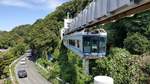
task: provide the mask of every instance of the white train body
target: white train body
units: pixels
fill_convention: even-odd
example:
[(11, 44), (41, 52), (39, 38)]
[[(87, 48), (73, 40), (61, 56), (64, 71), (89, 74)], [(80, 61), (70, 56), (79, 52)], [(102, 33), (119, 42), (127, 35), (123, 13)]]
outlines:
[(97, 29), (97, 30), (90, 31), (82, 30), (83, 31), (73, 33), (68, 35), (64, 35), (63, 38), (63, 42), (66, 47), (71, 50), (82, 58), (89, 59), (94, 59), (102, 57), (106, 55), (106, 46), (107, 32), (106, 34), (105, 30), (101, 29)]

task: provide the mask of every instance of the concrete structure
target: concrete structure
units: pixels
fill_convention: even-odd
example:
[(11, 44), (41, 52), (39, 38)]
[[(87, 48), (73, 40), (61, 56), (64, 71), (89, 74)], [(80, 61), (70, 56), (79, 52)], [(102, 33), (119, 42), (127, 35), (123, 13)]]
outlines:
[[(70, 25), (72, 21), (72, 19), (64, 19), (64, 29), (63, 27), (60, 31), (61, 41), (63, 39), (63, 35), (66, 30), (70, 29)], [(73, 24), (72, 23), (72, 25), (73, 25)]]
[(106, 76), (98, 76), (94, 77), (94, 84), (115, 84), (112, 82), (114, 82), (113, 78)]

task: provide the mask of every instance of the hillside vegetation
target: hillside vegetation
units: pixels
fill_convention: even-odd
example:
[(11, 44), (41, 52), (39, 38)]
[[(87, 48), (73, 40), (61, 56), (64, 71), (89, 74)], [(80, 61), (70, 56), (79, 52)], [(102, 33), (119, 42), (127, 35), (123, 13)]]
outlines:
[[(127, 17), (112, 23), (105, 24), (103, 27), (108, 33), (108, 47), (107, 52), (108, 50), (108, 55), (104, 58), (90, 61), (90, 74), (88, 75), (84, 73), (82, 65), (82, 61), (79, 57), (63, 46), (63, 45), (60, 39), (60, 30), (63, 26), (63, 21), (66, 16), (66, 12), (70, 11), (72, 17), (76, 16), (90, 1), (86, 0), (72, 0), (67, 2), (60, 6), (53, 12), (48, 15), (43, 19), (38, 19), (34, 24), (30, 25), (22, 25), (18, 26), (11, 31), (7, 32), (0, 33), (0, 48), (5, 48), (14, 47), (20, 44), (27, 44), (33, 50), (32, 54), (35, 58), (35, 60), (45, 67), (49, 72), (49, 76), (48, 80), (55, 84), (63, 84), (55, 78), (58, 77), (65, 81), (62, 82), (68, 82), (71, 84), (89, 84), (93, 82), (93, 77), (97, 75), (106, 75), (110, 76), (114, 78), (115, 82), (114, 84), (148, 84), (150, 73), (147, 71), (150, 70), (149, 65), (144, 63), (142, 58), (144, 53), (150, 52), (150, 11), (146, 11), (142, 13), (136, 14), (132, 17)], [(54, 59), (52, 61), (48, 61), (48, 54), (52, 54)], [(4, 68), (0, 69), (2, 74), (4, 72)], [(21, 49), (17, 48), (19, 52)], [(18, 58), (18, 55), (14, 57)], [(4, 59), (4, 63), (6, 62)]]

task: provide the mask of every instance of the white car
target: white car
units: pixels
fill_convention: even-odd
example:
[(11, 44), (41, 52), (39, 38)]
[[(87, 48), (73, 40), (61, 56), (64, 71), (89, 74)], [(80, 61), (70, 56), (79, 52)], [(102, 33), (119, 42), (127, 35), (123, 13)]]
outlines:
[(21, 59), (20, 62), (21, 65), (25, 65), (26, 63), (26, 58), (25, 57)]
[(26, 58), (25, 57), (20, 60), (22, 61), (26, 61)]
[(26, 61), (20, 61), (21, 66), (22, 65), (25, 65), (26, 63)]

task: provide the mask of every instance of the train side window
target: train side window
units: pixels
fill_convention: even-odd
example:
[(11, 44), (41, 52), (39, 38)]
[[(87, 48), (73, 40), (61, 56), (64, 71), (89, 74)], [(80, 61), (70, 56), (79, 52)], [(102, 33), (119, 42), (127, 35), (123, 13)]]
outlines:
[(77, 47), (80, 48), (80, 42), (81, 41), (77, 40)]
[(69, 45), (75, 46), (75, 40), (69, 40)]

